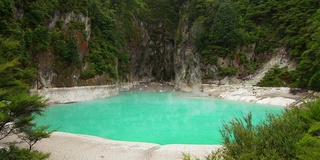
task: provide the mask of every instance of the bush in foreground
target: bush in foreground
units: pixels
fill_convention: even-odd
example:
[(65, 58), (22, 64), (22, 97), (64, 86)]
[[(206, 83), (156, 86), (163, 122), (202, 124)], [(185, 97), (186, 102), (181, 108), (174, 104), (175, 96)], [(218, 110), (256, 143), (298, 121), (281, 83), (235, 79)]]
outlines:
[[(216, 160), (220, 159), (229, 160), (274, 160), (297, 159), (309, 160), (318, 159), (320, 155), (319, 149), (320, 145), (320, 100), (306, 103), (304, 107), (292, 107), (285, 110), (283, 114), (277, 115), (268, 114), (265, 121), (256, 126), (252, 125), (252, 115), (250, 114), (242, 118), (234, 118), (231, 122), (225, 123), (221, 133), (223, 137), (223, 148), (207, 156), (207, 160)], [(190, 160), (191, 156), (185, 155), (183, 160)]]
[(4, 149), (0, 149), (0, 154), (1, 160), (41, 160), (45, 159), (49, 157), (49, 154), (47, 154), (37, 151), (35, 151), (27, 149), (22, 149), (15, 147), (17, 146), (12, 145), (7, 149), (9, 150)]

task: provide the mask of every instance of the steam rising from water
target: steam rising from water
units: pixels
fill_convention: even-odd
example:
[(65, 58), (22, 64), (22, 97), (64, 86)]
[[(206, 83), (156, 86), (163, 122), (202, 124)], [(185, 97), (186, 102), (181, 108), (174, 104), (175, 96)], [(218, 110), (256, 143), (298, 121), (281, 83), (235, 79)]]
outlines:
[(223, 121), (229, 121), (235, 117), (240, 117), (244, 114), (251, 112), (253, 113), (253, 120), (255, 124), (265, 117), (265, 111), (278, 114), (282, 111), (282, 107), (277, 107), (246, 103), (205, 98), (190, 97), (188, 94), (151, 92), (126, 92), (114, 97), (98, 100), (79, 103), (67, 104), (52, 106), (47, 109), (45, 116), (36, 118), (37, 123), (45, 125), (51, 125), (53, 129), (59, 128), (58, 131), (99, 136), (116, 140), (145, 142), (149, 142), (161, 144), (221, 144), (222, 140), (219, 130), (221, 129)]

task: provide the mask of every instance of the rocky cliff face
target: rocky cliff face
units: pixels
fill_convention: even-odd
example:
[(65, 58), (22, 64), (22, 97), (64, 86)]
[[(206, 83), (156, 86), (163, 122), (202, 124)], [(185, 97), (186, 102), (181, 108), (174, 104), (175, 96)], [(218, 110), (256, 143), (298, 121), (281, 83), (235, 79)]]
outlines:
[(130, 44), (128, 48), (130, 60), (130, 80), (133, 81), (172, 81), (174, 78), (174, 44), (174, 37), (170, 36), (164, 28), (163, 24), (160, 22), (157, 24), (149, 24), (141, 20), (136, 19), (134, 22), (140, 29), (139, 33), (141, 37), (140, 40), (133, 42), (135, 43)]
[[(70, 53), (68, 53), (62, 57), (61, 53), (68, 49), (58, 45), (61, 49), (55, 53), (54, 49), (37, 56), (35, 58), (36, 63), (38, 63), (38, 74), (37, 79), (34, 84), (32, 88), (43, 89), (41, 88), (63, 87), (85, 86), (98, 85), (105, 85), (111, 83), (108, 78), (107, 74), (97, 75), (88, 79), (81, 78), (82, 73), (89, 68), (90, 64), (86, 58), (90, 53), (90, 48), (89, 43), (91, 36), (91, 21), (89, 17), (82, 14), (73, 12), (63, 13), (56, 11), (50, 20), (48, 24), (49, 30), (58, 30), (58, 32), (62, 33), (62, 37), (57, 37), (57, 39), (52, 41), (58, 41), (62, 39), (58, 39), (60, 38), (65, 39), (75, 39), (75, 46), (74, 55), (70, 55)], [(75, 62), (69, 62), (71, 58), (76, 59)]]
[[(85, 83), (80, 81), (79, 80), (80, 75), (82, 68), (77, 66), (73, 64), (63, 64), (57, 55), (49, 51), (37, 57), (38, 65), (38, 79), (34, 87), (39, 88), (64, 87), (68, 87), (81, 85), (85, 85)], [(73, 12), (65, 13), (61, 14), (60, 12), (56, 11), (49, 23), (49, 28), (53, 30), (59, 28), (64, 32), (69, 32), (71, 37), (73, 35), (76, 39), (77, 46), (77, 57), (79, 57), (79, 61), (84, 64), (83, 66), (84, 68), (86, 62), (84, 58), (88, 53), (88, 42), (90, 38), (91, 30), (90, 22), (90, 18), (80, 13), (76, 14)], [(84, 25), (83, 28), (72, 29), (72, 23), (81, 23)]]
[[(57, 23), (62, 22), (61, 29), (65, 32), (71, 32), (71, 36), (76, 37), (78, 56), (80, 60), (80, 65), (72, 64), (63, 64), (59, 58), (53, 52), (48, 52), (42, 55), (37, 60), (39, 64), (38, 71), (38, 79), (34, 86), (39, 89), (43, 88), (60, 87), (84, 86), (89, 85), (104, 85), (109, 83), (108, 78), (105, 74), (84, 80), (80, 78), (81, 73), (85, 70), (89, 68), (89, 62), (84, 58), (90, 54), (90, 49), (89, 42), (91, 34), (91, 26), (89, 17), (80, 14), (76, 14), (73, 12), (62, 14), (56, 12), (48, 26), (52, 29), (56, 28)], [(140, 30), (136, 33), (140, 38), (133, 41), (127, 45), (130, 67), (129, 73), (127, 73), (129, 81), (170, 81), (174, 80), (174, 56), (175, 46), (174, 37), (165, 30), (162, 23), (153, 24), (149, 24), (142, 20), (137, 19), (133, 22)], [(83, 28), (79, 28), (75, 29), (70, 27), (74, 23), (80, 23), (84, 25)]]
[(177, 43), (175, 52), (174, 57), (175, 81), (175, 88), (177, 89), (181, 89), (185, 91), (191, 91), (195, 89), (199, 89), (200, 84), (202, 83), (201, 79), (201, 71), (200, 69), (201, 65), (200, 60), (200, 56), (196, 51), (196, 49), (193, 43), (193, 38), (192, 27), (188, 25), (188, 21), (187, 18), (183, 18), (180, 22), (178, 29), (178, 34), (179, 39), (177, 39)]
[[(287, 53), (285, 48), (275, 50), (274, 53), (264, 53), (256, 55), (255, 51), (256, 45), (254, 44), (249, 47), (239, 47), (232, 56), (218, 57), (215, 63), (204, 63), (202, 60), (202, 55), (197, 51), (194, 40), (197, 33), (198, 35), (199, 26), (197, 22), (189, 22), (188, 16), (183, 14), (188, 14), (188, 2), (182, 6), (181, 18), (177, 24), (177, 30), (169, 30), (165, 27), (165, 23), (160, 21), (151, 23), (141, 18), (134, 18), (132, 22), (138, 30), (135, 34), (138, 38), (127, 41), (126, 48), (129, 58), (128, 63), (129, 68), (126, 74), (127, 81), (138, 81), (149, 82), (154, 81), (158, 82), (165, 81), (174, 82), (175, 88), (187, 91), (200, 90), (201, 83), (222, 84), (238, 84), (243, 83), (245, 79), (247, 85), (253, 85), (257, 84), (268, 70), (277, 64), (281, 67), (291, 66), (291, 69), (295, 67)], [(86, 58), (90, 53), (91, 21), (89, 17), (79, 13), (70, 12), (62, 14), (56, 11), (52, 17), (48, 27), (53, 30), (60, 29), (69, 36), (75, 38), (77, 47), (77, 56), (80, 62), (71, 64), (62, 63), (60, 57), (50, 51), (40, 56), (36, 57), (38, 64), (38, 79), (34, 86), (39, 89), (43, 88), (80, 86), (93, 85), (102, 85), (119, 82), (120, 78), (112, 81), (111, 82), (107, 74), (96, 75), (85, 79), (81, 78), (81, 76), (85, 70), (90, 70), (90, 64)], [(252, 65), (257, 59), (264, 61), (266, 65), (262, 64), (254, 70), (248, 71), (248, 65)], [(117, 58), (114, 58), (112, 63), (116, 68), (116, 75), (120, 66), (124, 64), (117, 63)]]

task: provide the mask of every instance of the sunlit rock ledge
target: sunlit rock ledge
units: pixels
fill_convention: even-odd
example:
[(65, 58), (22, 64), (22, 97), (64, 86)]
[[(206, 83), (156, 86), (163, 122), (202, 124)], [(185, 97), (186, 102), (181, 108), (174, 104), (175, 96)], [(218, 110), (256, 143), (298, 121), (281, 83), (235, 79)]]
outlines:
[(30, 90), (31, 95), (32, 94), (37, 94), (43, 97), (43, 99), (46, 99), (48, 104), (56, 104), (69, 103), (85, 101), (93, 100), (98, 99), (105, 98), (118, 95), (120, 91), (126, 91), (133, 87), (136, 83), (122, 83), (124, 84), (114, 85), (90, 86), (71, 87), (65, 88), (47, 88), (40, 90)]
[(210, 96), (228, 100), (232, 100), (248, 102), (261, 104), (281, 106), (286, 107), (299, 102), (309, 94), (304, 90), (297, 89), (285, 87), (259, 87), (253, 86), (231, 85), (221, 85), (223, 86), (203, 84), (202, 87), (202, 92), (207, 94)]

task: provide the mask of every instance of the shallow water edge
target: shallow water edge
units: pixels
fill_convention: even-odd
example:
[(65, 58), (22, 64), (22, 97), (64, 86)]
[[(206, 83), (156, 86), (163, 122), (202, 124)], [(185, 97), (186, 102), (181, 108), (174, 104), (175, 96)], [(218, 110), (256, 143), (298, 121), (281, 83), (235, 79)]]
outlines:
[[(188, 96), (193, 97), (198, 97), (217, 98), (221, 99), (241, 101), (261, 104), (281, 106), (286, 107), (299, 102), (310, 94), (306, 91), (300, 91), (292, 92), (292, 88), (282, 87), (262, 87), (235, 85), (224, 85), (202, 84), (200, 89), (195, 90), (191, 90), (188, 92)], [(140, 91), (163, 92), (177, 92), (172, 84), (166, 83), (167, 84), (157, 83), (149, 83), (133, 82), (131, 83), (123, 83), (115, 85), (93, 86), (70, 87), (66, 88), (50, 88), (39, 90), (30, 90), (30, 94), (37, 94), (48, 100), (48, 105), (55, 104), (71, 103), (105, 98), (118, 95), (120, 92), (127, 91)], [(187, 92), (178, 91), (182, 93), (186, 93)]]

